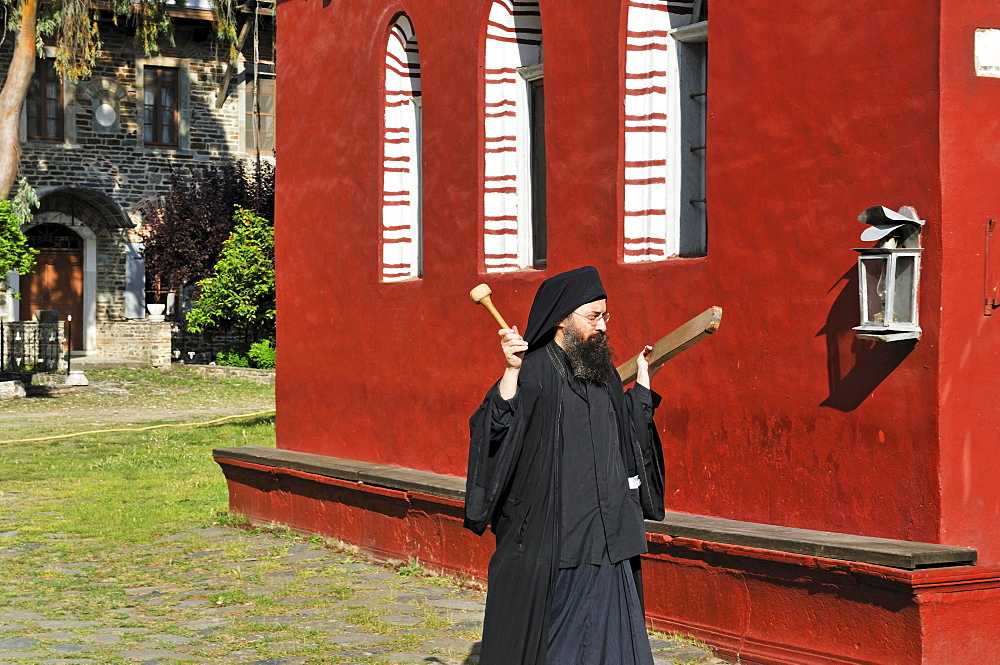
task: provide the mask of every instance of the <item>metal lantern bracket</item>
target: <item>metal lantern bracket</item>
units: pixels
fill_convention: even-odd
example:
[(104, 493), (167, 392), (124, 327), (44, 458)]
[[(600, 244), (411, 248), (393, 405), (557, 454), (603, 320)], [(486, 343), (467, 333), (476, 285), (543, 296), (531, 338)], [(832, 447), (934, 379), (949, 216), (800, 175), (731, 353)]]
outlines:
[(922, 333), (919, 323), (918, 292), (921, 248), (919, 237), (924, 222), (912, 207), (904, 206), (897, 211), (881, 206), (871, 206), (858, 217), (859, 221), (870, 226), (861, 235), (861, 240), (876, 241), (875, 246), (853, 249), (858, 252), (860, 325), (855, 327), (858, 337), (888, 342), (919, 338)]

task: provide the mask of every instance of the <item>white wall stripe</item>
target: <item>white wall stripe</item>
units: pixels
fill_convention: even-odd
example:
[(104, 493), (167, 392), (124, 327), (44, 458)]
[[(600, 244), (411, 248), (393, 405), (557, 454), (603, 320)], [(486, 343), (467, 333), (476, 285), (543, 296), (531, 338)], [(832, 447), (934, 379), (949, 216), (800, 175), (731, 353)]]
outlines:
[[(525, 149), (519, 128), (525, 109), (524, 83), (517, 71), (518, 67), (541, 63), (541, 23), (537, 0), (494, 0), (491, 6), (486, 31), (484, 74), (485, 89), (484, 192), (484, 244), (485, 266), (488, 273), (514, 270), (531, 264), (519, 235), (529, 231), (526, 210), (519, 210), (519, 189), (530, 186), (525, 174), (519, 174), (518, 163), (520, 152)], [(519, 218), (526, 221), (522, 224), (517, 223)]]
[(384, 74), (383, 190), (382, 195), (381, 267), (380, 272), (382, 281), (397, 281), (418, 277), (420, 268), (420, 219), (419, 211), (420, 171), (418, 125), (419, 108), (414, 101), (420, 97), (420, 68), (416, 37), (409, 19), (402, 15), (391, 28), (387, 41)]
[(669, 167), (676, 159), (676, 148), (671, 145), (671, 123), (677, 121), (678, 112), (677, 101), (671, 93), (676, 86), (678, 68), (676, 46), (668, 31), (674, 27), (688, 24), (694, 2), (652, 0), (629, 0), (627, 10), (624, 113), (625, 147), (623, 257), (625, 262), (662, 260), (679, 253), (679, 207), (676, 200), (679, 192), (679, 169)]

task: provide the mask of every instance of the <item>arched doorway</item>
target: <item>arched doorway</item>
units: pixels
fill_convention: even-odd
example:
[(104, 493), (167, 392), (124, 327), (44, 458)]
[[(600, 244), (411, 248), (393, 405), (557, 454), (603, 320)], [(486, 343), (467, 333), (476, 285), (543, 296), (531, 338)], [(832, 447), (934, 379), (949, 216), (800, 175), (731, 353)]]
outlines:
[(59, 224), (43, 223), (30, 228), (26, 232), (29, 244), (39, 251), (33, 272), (20, 276), (20, 320), (30, 320), (36, 310), (58, 310), (60, 320), (64, 321), (72, 314), (73, 320), (70, 340), (73, 351), (83, 349), (84, 320), (83, 315), (83, 290), (84, 262), (83, 239), (70, 228)]

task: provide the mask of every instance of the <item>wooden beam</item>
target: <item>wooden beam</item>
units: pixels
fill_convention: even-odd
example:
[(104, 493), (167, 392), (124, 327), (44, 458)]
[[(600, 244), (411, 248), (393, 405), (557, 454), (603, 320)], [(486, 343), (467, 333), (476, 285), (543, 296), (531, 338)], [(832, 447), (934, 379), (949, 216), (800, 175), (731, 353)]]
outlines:
[[(674, 330), (656, 342), (649, 357), (650, 369), (654, 369), (713, 333), (720, 327), (722, 315), (722, 307), (713, 306)], [(617, 368), (623, 384), (631, 383), (637, 376), (638, 354)]]
[[(226, 62), (225, 69), (222, 80), (220, 84), (215, 105), (217, 109), (221, 109), (225, 102), (227, 95), (228, 87), (232, 77), (233, 68), (230, 62)], [(237, 53), (241, 52), (249, 32), (251, 21), (247, 19), (242, 26), (238, 38), (236, 47)]]

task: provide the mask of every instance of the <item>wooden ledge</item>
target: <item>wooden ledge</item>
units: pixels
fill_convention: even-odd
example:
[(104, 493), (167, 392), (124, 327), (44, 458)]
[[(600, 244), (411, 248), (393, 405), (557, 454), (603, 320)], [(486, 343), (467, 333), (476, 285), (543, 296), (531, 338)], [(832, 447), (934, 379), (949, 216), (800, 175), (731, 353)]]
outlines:
[(661, 522), (646, 521), (647, 531), (670, 536), (839, 560), (857, 562), (909, 570), (937, 566), (967, 565), (976, 563), (977, 554), (976, 549), (812, 530), (738, 521), (669, 511)]
[(227, 459), (292, 470), (403, 491), (412, 491), (455, 500), (464, 501), (465, 479), (401, 467), (371, 463), (300, 452), (252, 446), (215, 449), (212, 454), (217, 461)]
[[(647, 532), (669, 536), (809, 556), (864, 563), (906, 570), (939, 566), (969, 565), (976, 562), (977, 554), (975, 549), (777, 526), (672, 512), (668, 512), (662, 521), (646, 521)], [(216, 449), (212, 453), (221, 465), (226, 459), (282, 469), (287, 469), (392, 489), (416, 492), (460, 501), (464, 500), (465, 479), (389, 465), (384, 465), (306, 453), (253, 446)]]

